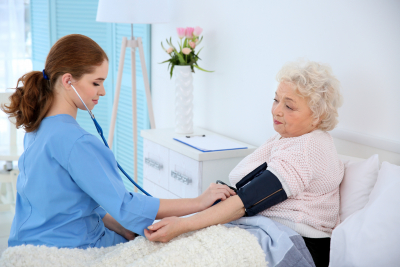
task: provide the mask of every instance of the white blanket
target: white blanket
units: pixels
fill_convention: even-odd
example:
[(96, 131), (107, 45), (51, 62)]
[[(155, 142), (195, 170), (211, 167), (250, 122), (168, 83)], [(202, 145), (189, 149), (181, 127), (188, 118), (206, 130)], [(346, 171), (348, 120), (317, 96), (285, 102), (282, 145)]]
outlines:
[(166, 243), (151, 242), (141, 236), (132, 241), (107, 248), (72, 249), (27, 245), (11, 247), (4, 251), (0, 260), (0, 265), (5, 267), (34, 266), (42, 267), (69, 266), (77, 267), (82, 266), (146, 266), (256, 266), (267, 266), (264, 252), (258, 243), (257, 238), (245, 230), (236, 227), (228, 228), (222, 225), (217, 225), (182, 235)]

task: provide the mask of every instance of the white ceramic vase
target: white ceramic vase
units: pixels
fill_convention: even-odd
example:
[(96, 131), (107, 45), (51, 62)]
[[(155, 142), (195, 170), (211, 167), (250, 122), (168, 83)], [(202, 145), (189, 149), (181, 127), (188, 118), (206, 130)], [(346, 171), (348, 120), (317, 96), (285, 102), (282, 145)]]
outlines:
[(174, 68), (175, 82), (175, 132), (181, 134), (193, 134), (193, 79), (192, 72), (190, 66), (180, 66), (176, 65)]

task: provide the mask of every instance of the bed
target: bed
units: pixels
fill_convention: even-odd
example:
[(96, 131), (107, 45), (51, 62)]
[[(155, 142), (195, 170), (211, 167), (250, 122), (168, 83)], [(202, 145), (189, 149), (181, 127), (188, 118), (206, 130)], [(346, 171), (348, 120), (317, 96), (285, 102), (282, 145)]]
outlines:
[(341, 222), (334, 230), (331, 238), (330, 267), (363, 266), (400, 266), (400, 255), (398, 251), (400, 247), (400, 212), (398, 204), (400, 200), (400, 143), (394, 141), (345, 130), (338, 128), (331, 133), (334, 138), (336, 147), (345, 166), (345, 176), (340, 188), (341, 200), (340, 212)]
[[(26, 247), (19, 250), (8, 250), (8, 254), (4, 254), (0, 260), (0, 266), (24, 266), (21, 262), (29, 262), (28, 266), (196, 266), (314, 266), (304, 251), (304, 244), (293, 245), (297, 236), (286, 229), (267, 220), (262, 222), (242, 218), (226, 226), (215, 226), (179, 237), (172, 244), (149, 243), (143, 238), (126, 244), (100, 250), (92, 249), (86, 251), (50, 248)], [(400, 144), (360, 134), (349, 133), (345, 131), (334, 131), (335, 142), (340, 158), (345, 163), (345, 176), (340, 188), (341, 200), (341, 223), (334, 229), (331, 240), (330, 267), (360, 266), (400, 266), (400, 253), (398, 253), (400, 232), (399, 228), (400, 216), (398, 205), (400, 201)], [(282, 251), (282, 242), (276, 244), (274, 238), (281, 239), (280, 235), (285, 235), (287, 243)], [(286, 261), (294, 255), (298, 258), (298, 264)], [(264, 237), (258, 238), (259, 227), (265, 233)], [(239, 236), (244, 242), (237, 242)], [(279, 253), (272, 252), (279, 247)], [(136, 257), (135, 262), (129, 259)], [(297, 249), (293, 255), (293, 247)], [(216, 238), (210, 239), (210, 234)], [(235, 227), (241, 225), (242, 229)], [(10, 259), (15, 261), (10, 264)], [(270, 231), (275, 231), (275, 235)]]

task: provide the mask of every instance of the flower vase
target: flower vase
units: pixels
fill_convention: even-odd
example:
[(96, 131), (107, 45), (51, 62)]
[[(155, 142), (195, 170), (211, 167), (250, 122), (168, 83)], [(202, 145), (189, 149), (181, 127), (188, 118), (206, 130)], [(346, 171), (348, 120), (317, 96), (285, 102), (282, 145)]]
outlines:
[(190, 66), (181, 66), (177, 65), (174, 67), (175, 83), (175, 132), (181, 134), (193, 134), (193, 78), (191, 68)]

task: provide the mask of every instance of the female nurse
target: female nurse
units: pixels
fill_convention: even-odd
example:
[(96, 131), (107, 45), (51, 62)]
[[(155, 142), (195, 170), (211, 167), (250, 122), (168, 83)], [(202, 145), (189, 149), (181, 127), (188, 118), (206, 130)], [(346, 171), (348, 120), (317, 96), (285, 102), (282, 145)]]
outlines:
[(10, 97), (11, 105), (1, 107), (10, 117), (16, 117), (16, 126), (25, 128), (24, 151), (18, 162), (20, 172), (17, 183), (17, 193), (16, 210), (8, 243), (10, 247), (26, 244), (73, 248), (105, 247), (132, 240), (136, 234), (144, 235), (144, 229), (151, 225), (154, 220), (172, 216), (181, 216), (201, 211), (209, 207), (218, 199), (224, 200), (235, 193), (226, 186), (213, 184), (201, 195), (194, 199), (159, 199), (127, 191), (124, 186), (112, 151), (103, 144), (99, 138), (90, 134), (80, 127), (76, 120), (77, 108), (85, 110), (84, 106), (70, 84), (74, 86), (88, 108), (92, 110), (105, 93), (103, 83), (107, 76), (109, 62), (106, 54), (98, 44), (86, 36), (75, 34), (63, 37), (56, 42), (48, 54), (43, 72), (35, 71), (26, 74), (19, 79), (15, 93)]

